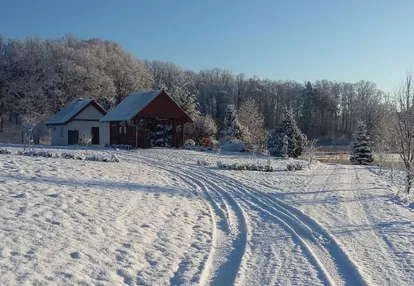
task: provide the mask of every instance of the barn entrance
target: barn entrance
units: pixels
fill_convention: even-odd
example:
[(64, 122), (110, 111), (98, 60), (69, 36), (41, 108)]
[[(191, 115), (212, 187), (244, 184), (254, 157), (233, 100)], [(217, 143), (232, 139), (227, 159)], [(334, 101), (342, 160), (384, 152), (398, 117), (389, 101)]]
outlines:
[(147, 122), (149, 141), (149, 147), (173, 147), (173, 125), (170, 119), (156, 118), (148, 118)]
[(78, 130), (68, 130), (68, 145), (73, 145), (78, 144), (79, 137), (79, 133)]

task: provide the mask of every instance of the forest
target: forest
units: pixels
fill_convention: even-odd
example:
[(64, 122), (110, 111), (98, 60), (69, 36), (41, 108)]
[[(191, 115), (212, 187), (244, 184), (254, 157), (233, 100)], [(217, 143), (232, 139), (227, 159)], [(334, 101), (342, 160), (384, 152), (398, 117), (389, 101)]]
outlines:
[(139, 59), (123, 49), (118, 43), (99, 39), (90, 39), (86, 40), (67, 35), (60, 39), (42, 39), (38, 37), (29, 37), (23, 40), (6, 38), (0, 35), (0, 133), (5, 120), (12, 120), (19, 117), (28, 122), (44, 120), (61, 109), (74, 99), (83, 98), (92, 98), (109, 110), (130, 93), (139, 90), (164, 88), (184, 110), (194, 117), (199, 115), (212, 117), (219, 129), (222, 129), (228, 107), (232, 105), (241, 117), (257, 116), (264, 131), (272, 131), (280, 122), (286, 108), (292, 109), (298, 125), (309, 139), (319, 139), (319, 144), (347, 145), (352, 139), (352, 135), (360, 122), (365, 124), (369, 133), (375, 141), (379, 141), (383, 136), (393, 108), (391, 96), (376, 87), (375, 83), (362, 80), (353, 83), (340, 81), (318, 80), (314, 82), (299, 82), (292, 80), (283, 80), (263, 79), (236, 74), (229, 70), (219, 69), (206, 69), (199, 71), (186, 70), (171, 62)]

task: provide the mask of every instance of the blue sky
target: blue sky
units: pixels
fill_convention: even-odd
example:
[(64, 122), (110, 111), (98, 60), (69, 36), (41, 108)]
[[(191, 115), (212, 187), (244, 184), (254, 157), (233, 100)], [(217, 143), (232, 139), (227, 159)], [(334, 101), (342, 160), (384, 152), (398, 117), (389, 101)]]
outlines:
[(67, 0), (54, 1), (50, 0), (12, 1), (0, 0), (0, 33), (9, 38), (22, 38), (35, 35), (45, 38), (58, 38), (69, 33), (81, 38), (98, 37), (119, 42), (123, 47), (141, 59), (156, 59), (174, 62), (184, 68), (197, 71), (206, 68), (223, 68), (251, 76), (273, 79), (290, 79), (301, 81), (323, 79), (346, 81), (370, 80), (386, 91), (392, 92), (395, 86), (403, 80), (406, 70), (411, 68), (414, 60), (414, 0), (408, 0), (270, 0), (210, 0), (206, 1), (190, 0), (151, 1)]

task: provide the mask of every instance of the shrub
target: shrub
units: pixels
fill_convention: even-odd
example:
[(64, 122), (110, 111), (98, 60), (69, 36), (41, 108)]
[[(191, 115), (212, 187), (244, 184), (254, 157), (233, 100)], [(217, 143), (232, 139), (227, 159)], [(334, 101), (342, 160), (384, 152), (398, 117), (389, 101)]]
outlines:
[(241, 164), (235, 163), (230, 165), (228, 164), (224, 164), (219, 161), (218, 163), (217, 161), (217, 167), (221, 169), (230, 170), (235, 170), (239, 171), (243, 170), (252, 171), (268, 172), (272, 172), (275, 170), (269, 165), (265, 165), (245, 164)]
[(43, 151), (38, 152), (34, 151), (18, 151), (18, 155), (26, 156), (39, 157), (52, 158), (53, 156), (53, 154), (51, 152)]
[(211, 165), (211, 163), (205, 160), (197, 160), (197, 165), (202, 166), (207, 166)]
[(299, 163), (289, 163), (286, 167), (287, 170), (290, 171), (294, 171), (301, 170), (303, 169), (303, 165)]
[(72, 153), (64, 152), (61, 154), (61, 158), (68, 159), (75, 159), (75, 155)]
[(215, 140), (211, 137), (205, 137), (201, 140), (200, 144), (201, 146), (208, 147), (213, 147), (217, 146), (217, 141)]
[(195, 146), (195, 141), (191, 139), (186, 139), (185, 142), (185, 146)]
[(111, 160), (109, 161), (119, 163), (120, 161), (120, 160), (116, 154), (112, 154)]
[(248, 151), (248, 149), (247, 144), (241, 141), (234, 140), (226, 142), (220, 147), (222, 151), (237, 152), (244, 152)]
[(0, 149), (0, 154), (6, 155), (10, 155), (11, 153), (12, 152), (6, 149)]
[(186, 138), (192, 138), (196, 144), (203, 146), (214, 146), (212, 145), (203, 145), (202, 142), (207, 138), (215, 138), (217, 131), (217, 125), (214, 119), (210, 116), (199, 116), (194, 119), (193, 123), (185, 126), (184, 131)]

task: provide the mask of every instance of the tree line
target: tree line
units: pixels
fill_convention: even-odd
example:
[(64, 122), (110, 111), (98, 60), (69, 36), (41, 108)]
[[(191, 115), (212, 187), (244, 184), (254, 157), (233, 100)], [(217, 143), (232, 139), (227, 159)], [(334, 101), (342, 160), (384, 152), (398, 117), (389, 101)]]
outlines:
[(391, 107), (387, 94), (379, 89), (375, 83), (361, 80), (355, 83), (339, 82), (324, 80), (302, 83), (291, 80), (274, 80), (251, 77), (221, 69), (207, 69), (197, 72), (186, 70), (171, 62), (139, 60), (125, 50), (116, 42), (93, 39), (83, 40), (69, 35), (59, 39), (47, 40), (36, 37), (29, 37), (23, 40), (5, 38), (0, 35), (0, 132), (6, 116), (23, 118), (25, 122), (48, 118), (76, 98), (92, 98), (101, 104), (104, 108), (109, 109), (118, 103), (131, 92), (155, 88), (164, 88), (184, 110), (192, 116), (207, 115), (213, 119), (220, 130), (224, 129), (224, 122), (229, 105), (233, 105), (245, 122), (249, 120), (245, 113), (250, 110), (258, 111), (254, 115), (259, 117), (252, 126), (258, 122), (263, 125), (263, 130), (273, 130), (278, 126), (286, 109), (292, 109), (299, 127), (309, 139), (318, 138), (321, 144), (348, 144), (359, 122), (362, 121), (374, 138), (381, 136), (382, 126), (389, 116)]

